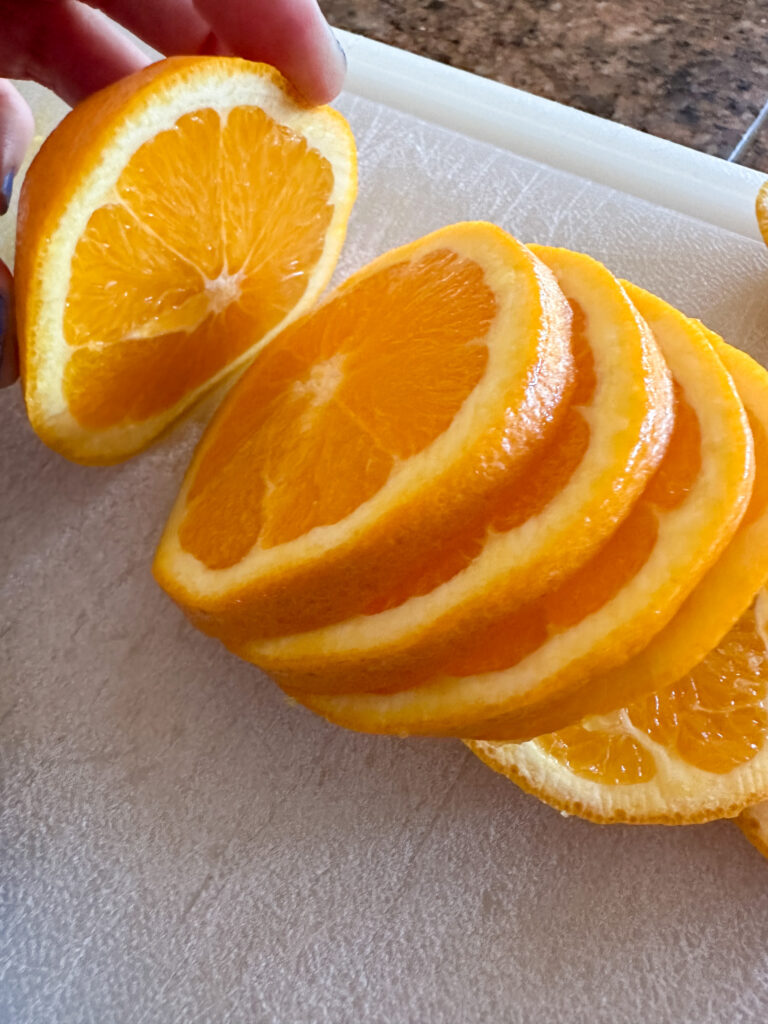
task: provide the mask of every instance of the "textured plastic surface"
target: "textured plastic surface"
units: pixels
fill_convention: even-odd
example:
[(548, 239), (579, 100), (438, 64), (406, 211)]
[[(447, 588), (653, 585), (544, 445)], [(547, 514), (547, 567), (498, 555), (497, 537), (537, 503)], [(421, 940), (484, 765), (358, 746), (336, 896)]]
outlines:
[[(703, 1024), (764, 1020), (768, 996), (768, 865), (729, 823), (677, 829), (594, 826), (559, 816), (484, 767), (459, 742), (403, 741), (346, 734), (290, 705), (252, 668), (193, 630), (150, 579), (150, 558), (203, 418), (187, 423), (139, 458), (117, 469), (93, 470), (70, 465), (35, 440), (16, 392), (0, 394), (0, 787), (0, 1021), (16, 1024), (272, 1022), (278, 1024), (530, 1021)], [(480, 217), (496, 221), (523, 239), (580, 248), (698, 317), (764, 361), (768, 358), (768, 254), (760, 244), (347, 95), (340, 102), (359, 139), (361, 189), (338, 277), (384, 250), (455, 219)]]

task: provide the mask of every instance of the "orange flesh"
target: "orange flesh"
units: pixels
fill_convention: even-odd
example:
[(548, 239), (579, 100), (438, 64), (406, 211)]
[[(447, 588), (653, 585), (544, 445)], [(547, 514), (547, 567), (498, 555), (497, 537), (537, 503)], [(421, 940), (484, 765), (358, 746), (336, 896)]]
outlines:
[(490, 623), (456, 647), (446, 662), (415, 677), (405, 674), (381, 692), (394, 692), (414, 686), (434, 675), (461, 677), (504, 670), (513, 666), (540, 647), (551, 635), (575, 625), (607, 603), (633, 578), (646, 562), (654, 548), (658, 530), (657, 509), (671, 509), (682, 502), (700, 470), (701, 460), (701, 434), (696, 414), (676, 384), (675, 424), (665, 455), (654, 476), (630, 513), (605, 544), (584, 566), (547, 594)]
[[(717, 647), (689, 674), (663, 691), (637, 702), (621, 713), (621, 718), (684, 761), (702, 770), (722, 775), (750, 761), (764, 745), (768, 734), (768, 714), (765, 703), (768, 692), (768, 653), (756, 627), (754, 612), (749, 610)], [(656, 773), (655, 758), (637, 739), (623, 731), (620, 719), (614, 731), (602, 729), (596, 718), (590, 727), (590, 720), (536, 739), (537, 744), (579, 776), (611, 784), (626, 784), (649, 781)]]
[(611, 599), (642, 566), (653, 548), (656, 538), (656, 518), (647, 505), (638, 504), (600, 551), (587, 562), (583, 568), (570, 576), (558, 588), (489, 625), (480, 636), (474, 636), (461, 652), (455, 652), (449, 662), (441, 668), (441, 674), (459, 677), (503, 670), (512, 667), (543, 644), (553, 634), (576, 624)]
[(449, 427), (461, 405), (483, 376), (489, 353), (484, 340), (496, 314), (496, 300), (476, 262), (440, 249), (413, 262), (395, 264), (373, 274), (340, 293), (307, 318), (288, 328), (257, 358), (216, 425), (189, 492), (186, 513), (179, 532), (181, 546), (213, 570), (236, 564), (256, 544), (265, 549), (298, 537), (314, 527), (336, 523), (377, 492), (396, 469), (397, 461), (418, 453)]
[(523, 605), (464, 640), (441, 665), (393, 679), (381, 692), (392, 692), (417, 686), (435, 675), (461, 677), (510, 669), (545, 643), (550, 636), (577, 624), (604, 605), (628, 583), (647, 561), (655, 545), (658, 527), (656, 509), (670, 509), (682, 503), (700, 468), (701, 458), (701, 436), (696, 415), (686, 400), (680, 387), (676, 385), (675, 425), (664, 458), (631, 512), (598, 552), (559, 586), (536, 600)]
[(674, 384), (675, 406), (675, 422), (672, 436), (663, 460), (644, 491), (643, 500), (664, 509), (671, 509), (680, 505), (695, 482), (701, 468), (701, 433), (696, 413), (685, 399), (681, 388), (675, 380)]
[(581, 461), (589, 445), (590, 434), (587, 422), (574, 406), (590, 404), (596, 385), (593, 353), (588, 342), (585, 313), (576, 302), (570, 301), (572, 312), (571, 341), (576, 371), (575, 386), (570, 398), (570, 405), (552, 439), (534, 455), (523, 477), (516, 477), (494, 497), (483, 522), (470, 524), (457, 535), (448, 538), (426, 565), (414, 566), (408, 576), (365, 608), (363, 614), (374, 614), (398, 606), (413, 597), (429, 593), (468, 566), (482, 551), (489, 529), (505, 533), (541, 511), (565, 485)]
[(768, 693), (768, 653), (756, 627), (754, 612), (750, 609), (715, 650), (687, 676), (663, 692), (635, 704), (628, 710), (631, 722), (656, 742), (675, 750), (682, 759), (703, 770), (723, 774), (748, 761), (763, 747), (768, 733), (768, 713), (763, 705)]
[[(72, 280), (64, 315), (64, 336), (74, 350), (64, 371), (64, 391), (72, 414), (84, 428), (102, 429), (161, 413), (240, 356), (295, 306), (321, 253), (332, 212), (333, 173), (327, 160), (256, 107), (237, 107), (223, 120), (210, 108), (180, 117), (173, 128), (160, 133), (139, 148), (120, 176), (113, 201), (94, 212), (72, 258)], [(184, 169), (193, 168), (194, 175), (185, 179)]]
[(580, 723), (534, 740), (550, 755), (576, 775), (597, 782), (615, 785), (636, 783), (650, 780), (656, 773), (654, 757), (632, 737), (623, 733), (592, 729)]

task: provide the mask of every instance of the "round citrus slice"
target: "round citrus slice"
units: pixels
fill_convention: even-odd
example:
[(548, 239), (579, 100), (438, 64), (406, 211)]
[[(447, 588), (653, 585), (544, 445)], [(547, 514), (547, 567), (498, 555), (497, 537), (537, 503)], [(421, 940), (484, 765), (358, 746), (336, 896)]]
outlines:
[(594, 259), (568, 250), (531, 247), (550, 268), (574, 311), (572, 338), (578, 377), (567, 413), (547, 446), (539, 451), (522, 476), (497, 493), (482, 522), (449, 538), (432, 563), (418, 568), (365, 610), (366, 614), (311, 632), (242, 644), (236, 636), (225, 637), (232, 650), (259, 665), (282, 684), (314, 693), (373, 691), (396, 677), (402, 685), (422, 678), (454, 648), (457, 638), (505, 615), (509, 609), (555, 585), (590, 557), (626, 514), (662, 458), (674, 419), (672, 389), (668, 371), (651, 333), (612, 274)]
[(602, 823), (687, 824), (734, 816), (768, 795), (768, 650), (764, 631), (768, 594), (764, 589), (750, 609), (699, 665), (671, 686), (618, 711), (602, 716), (592, 716), (564, 729), (523, 743), (469, 741), (468, 746), (486, 763), (558, 810)]
[(641, 650), (627, 661), (604, 673), (589, 677), (560, 704), (561, 721), (575, 721), (587, 714), (599, 714), (627, 705), (644, 694), (661, 690), (686, 674), (721, 640), (752, 603), (754, 595), (768, 578), (768, 372), (746, 354), (726, 344), (716, 335), (705, 329), (705, 333), (729, 372), (745, 407), (754, 441), (755, 475), (749, 506), (734, 536), (719, 558), (703, 577), (665, 627)]
[(355, 144), (345, 119), (329, 108), (309, 109), (275, 69), (233, 58), (168, 58), (98, 92), (73, 110), (48, 138), (27, 173), (20, 200), (15, 271), (22, 378), (29, 419), (42, 440), (77, 462), (106, 463), (124, 458), (146, 445), (206, 389), (251, 358), (256, 350), (313, 303), (333, 272), (356, 191)]
[(322, 696), (285, 688), (296, 699), (338, 724), (365, 731), (405, 734), (437, 734), (489, 739), (528, 739), (575, 721), (573, 714), (562, 720), (569, 696), (595, 674), (625, 662), (663, 628), (733, 536), (750, 500), (754, 470), (753, 444), (746, 414), (730, 377), (700, 328), (660, 299), (627, 284), (628, 293), (653, 332), (675, 380), (677, 399), (675, 426), (663, 461), (633, 509), (595, 556), (553, 590), (515, 610), (457, 649), (426, 683), (398, 691), (395, 679), (388, 692)]
[(735, 823), (749, 841), (764, 857), (768, 858), (768, 799), (747, 808), (735, 819)]
[(267, 636), (315, 628), (359, 612), (467, 523), (478, 522), (492, 496), (517, 473), (556, 427), (575, 372), (569, 345), (571, 312), (551, 272), (525, 247), (490, 224), (471, 223), (451, 226), (376, 259), (262, 351), (220, 408), (197, 450), (158, 550), (154, 571), (159, 582), (201, 628), (215, 634), (228, 629)]
[(756, 199), (755, 210), (759, 229), (764, 241), (768, 246), (768, 178), (761, 185), (758, 191)]

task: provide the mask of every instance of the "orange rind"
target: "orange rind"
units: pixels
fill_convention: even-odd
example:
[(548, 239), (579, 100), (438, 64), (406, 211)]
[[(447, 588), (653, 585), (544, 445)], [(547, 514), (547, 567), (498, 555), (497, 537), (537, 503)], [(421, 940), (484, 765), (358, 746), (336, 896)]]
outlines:
[(226, 632), (222, 636), (234, 652), (258, 665), (284, 686), (309, 693), (360, 692), (420, 680), (455, 649), (457, 642), (556, 585), (593, 555), (636, 501), (664, 454), (674, 419), (672, 388), (668, 372), (651, 333), (612, 274), (593, 258), (561, 249), (531, 247), (555, 275), (574, 312), (573, 342), (578, 380), (560, 427), (523, 473), (497, 495), (481, 523), (450, 538), (434, 560), (392, 588), (365, 613), (315, 631), (246, 642)]
[(629, 704), (641, 695), (663, 689), (691, 671), (725, 635), (745, 612), (768, 577), (768, 372), (745, 353), (726, 344), (717, 335), (703, 329), (732, 378), (746, 410), (754, 442), (755, 476), (749, 506), (731, 541), (665, 627), (643, 648), (626, 662), (607, 672), (590, 677), (561, 704), (560, 713), (563, 722), (574, 721), (588, 714), (600, 714)]
[(556, 428), (574, 373), (570, 344), (570, 311), (553, 275), (528, 249), (491, 224), (467, 223), (448, 227), (382, 256), (352, 276), (313, 311), (284, 332), (263, 350), (223, 403), (199, 445), (158, 548), (154, 568), (157, 580), (200, 628), (214, 635), (272, 636), (320, 627), (358, 613), (469, 523), (478, 522), (495, 493), (519, 473)]
[(768, 800), (764, 800), (757, 804), (744, 809), (735, 820), (736, 824), (748, 840), (764, 857), (768, 858)]
[(716, 647), (694, 669), (672, 685), (625, 708), (602, 716), (590, 716), (560, 731), (522, 743), (468, 741), (469, 747), (487, 764), (560, 811), (600, 823), (689, 824), (742, 815), (739, 821), (749, 839), (765, 851), (765, 825), (768, 818), (763, 808), (744, 809), (768, 796), (768, 652), (764, 630), (768, 593), (763, 589), (752, 606)]
[(522, 740), (558, 729), (575, 720), (568, 697), (586, 687), (589, 678), (622, 664), (644, 647), (668, 622), (732, 539), (750, 500), (754, 471), (753, 443), (747, 417), (732, 380), (702, 330), (667, 303), (629, 284), (628, 294), (652, 330), (675, 380), (677, 392), (676, 427), (661, 465), (629, 515), (595, 556), (553, 591), (520, 608), (455, 653), (427, 682), (402, 690), (372, 692), (338, 695), (307, 694), (286, 686), (289, 695), (335, 723), (362, 731), (411, 735), (423, 734)]

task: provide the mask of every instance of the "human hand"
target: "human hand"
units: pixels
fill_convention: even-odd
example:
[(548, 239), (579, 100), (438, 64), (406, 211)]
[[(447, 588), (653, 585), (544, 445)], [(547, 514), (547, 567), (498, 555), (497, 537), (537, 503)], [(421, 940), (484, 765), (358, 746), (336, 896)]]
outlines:
[[(315, 0), (134, 0), (88, 0), (88, 4), (75, 0), (0, 0), (0, 76), (0, 132), (0, 215), (8, 210), (14, 179), (33, 134), (33, 117), (25, 101), (6, 78), (31, 79), (51, 88), (70, 104), (147, 64), (147, 57), (103, 15), (108, 15), (165, 55), (204, 54), (235, 55), (276, 65), (311, 104), (328, 102), (341, 90), (345, 69), (345, 58)], [(7, 268), (0, 261), (0, 387), (12, 383), (18, 375), (13, 326), (12, 280)]]

